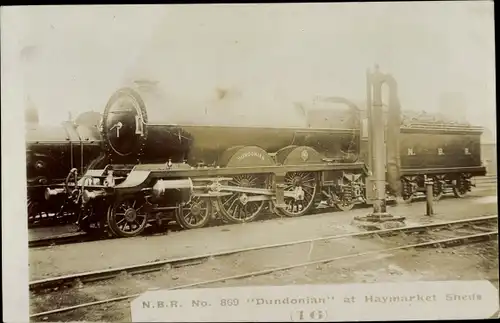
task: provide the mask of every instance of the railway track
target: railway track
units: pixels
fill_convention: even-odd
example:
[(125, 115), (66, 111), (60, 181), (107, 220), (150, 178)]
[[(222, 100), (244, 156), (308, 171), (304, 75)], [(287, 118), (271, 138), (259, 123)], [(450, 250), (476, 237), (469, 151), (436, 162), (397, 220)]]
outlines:
[(67, 225), (69, 221), (68, 220), (68, 216), (58, 216), (54, 214), (46, 214), (48, 215), (44, 215), (38, 216), (39, 217), (32, 219), (31, 217), (28, 221), (28, 229), (32, 229), (50, 227)]
[[(311, 249), (313, 243), (344, 239), (376, 237), (391, 245), (374, 250), (359, 251), (345, 255), (310, 261), (283, 265), (268, 269), (240, 273), (215, 279), (175, 286), (169, 289), (179, 289), (193, 287), (231, 280), (269, 274), (278, 271), (360, 257), (374, 256), (383, 253), (411, 249), (429, 247), (452, 247), (468, 243), (483, 242), (498, 236), (497, 226), (498, 220), (498, 215), (460, 220), (399, 228), (345, 234), (263, 246), (233, 250), (190, 257), (186, 257), (153, 262), (132, 266), (95, 271), (44, 279), (29, 282), (29, 288), (32, 293), (51, 292), (54, 288), (59, 289), (64, 286), (82, 286), (83, 284), (112, 279), (124, 273), (131, 275), (137, 275), (159, 271), (168, 268), (176, 268), (186, 266), (194, 266), (202, 264), (209, 259), (222, 258), (237, 254), (241, 254), (256, 251), (260, 251), (304, 244), (311, 244)], [(48, 310), (30, 315), (33, 318), (51, 315), (112, 302), (127, 300), (139, 296), (141, 293), (113, 298)], [(443, 237), (443, 231), (452, 235)]]
[(87, 234), (83, 232), (77, 232), (73, 233), (69, 233), (58, 235), (51, 236), (39, 239), (30, 240), (28, 243), (29, 248), (36, 248), (52, 246), (56, 245), (60, 245), (76, 243), (92, 241), (99, 240), (95, 237)]
[(476, 177), (475, 180), (475, 184), (479, 186), (486, 186), (489, 184), (491, 184), (492, 185), (497, 183), (497, 175), (487, 175), (489, 176)]

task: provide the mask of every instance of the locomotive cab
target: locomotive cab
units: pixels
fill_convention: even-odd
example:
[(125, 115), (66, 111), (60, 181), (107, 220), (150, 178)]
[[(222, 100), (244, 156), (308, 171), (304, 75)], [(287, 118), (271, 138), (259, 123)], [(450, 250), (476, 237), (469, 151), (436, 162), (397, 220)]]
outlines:
[(102, 128), (103, 135), (109, 146), (114, 152), (120, 156), (127, 156), (136, 153), (140, 150), (145, 139), (144, 126), (146, 113), (141, 100), (131, 89), (124, 89), (118, 91), (109, 101), (103, 117)]

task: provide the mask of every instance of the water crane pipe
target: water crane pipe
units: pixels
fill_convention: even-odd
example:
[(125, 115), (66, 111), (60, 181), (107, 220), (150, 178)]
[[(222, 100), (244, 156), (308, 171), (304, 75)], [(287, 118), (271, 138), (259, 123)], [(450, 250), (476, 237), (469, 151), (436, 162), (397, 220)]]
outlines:
[[(373, 215), (376, 216), (387, 214), (386, 207), (386, 175), (391, 189), (396, 195), (398, 199), (401, 195), (400, 170), (399, 145), (400, 117), (400, 105), (397, 90), (397, 83), (393, 77), (389, 74), (384, 74), (380, 72), (377, 65), (373, 73), (367, 72), (367, 87), (368, 109), (367, 113), (369, 120), (370, 146), (369, 150), (372, 156), (370, 163), (371, 169), (374, 174), (375, 190), (375, 197), (373, 205)], [(388, 84), (390, 92), (388, 121), (387, 130), (387, 145), (385, 141), (386, 133), (382, 97), (382, 84)], [(385, 164), (386, 157), (387, 159), (387, 171)]]

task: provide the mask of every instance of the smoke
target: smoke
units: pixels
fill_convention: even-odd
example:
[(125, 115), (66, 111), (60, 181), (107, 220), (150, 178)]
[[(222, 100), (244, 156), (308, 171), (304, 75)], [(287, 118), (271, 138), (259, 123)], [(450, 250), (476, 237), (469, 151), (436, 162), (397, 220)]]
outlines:
[[(26, 78), (33, 101), (39, 106), (41, 122), (57, 119), (68, 108), (75, 115), (91, 109), (101, 111), (112, 92), (128, 81), (143, 77), (157, 80), (173, 103), (167, 107), (174, 110), (191, 109), (192, 119), (223, 102), (220, 114), (234, 116), (236, 122), (244, 120), (258, 124), (298, 123), (294, 102), (309, 102), (315, 95), (342, 96), (356, 102), (365, 98), (365, 69), (379, 63), (383, 72), (394, 74), (400, 85), (400, 96), (403, 109), (438, 111), (439, 95), (444, 91), (463, 92), (471, 111), (476, 122), (490, 126), (495, 123), (494, 34), (491, 5), (484, 3), (397, 3), (307, 4), (154, 6), (144, 7), (56, 7), (28, 9), (25, 21), (30, 22), (23, 39), (27, 46), (36, 45), (36, 52), (31, 59)], [(216, 89), (229, 90), (220, 99)], [(234, 91), (241, 94), (229, 99)]]

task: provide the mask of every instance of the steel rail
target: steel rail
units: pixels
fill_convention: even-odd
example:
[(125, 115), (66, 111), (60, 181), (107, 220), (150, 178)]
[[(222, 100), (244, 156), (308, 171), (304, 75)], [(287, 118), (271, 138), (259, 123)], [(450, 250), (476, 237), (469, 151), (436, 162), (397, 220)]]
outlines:
[(498, 220), (498, 215), (493, 215), (452, 221), (442, 222), (413, 226), (369, 231), (349, 233), (324, 237), (301, 240), (282, 243), (237, 249), (201, 255), (176, 258), (122, 267), (73, 274), (32, 281), (29, 284), (29, 290), (31, 291), (51, 288), (76, 282), (90, 282), (109, 279), (113, 278), (124, 272), (132, 275), (141, 274), (157, 271), (168, 265), (175, 268), (193, 264), (198, 264), (207, 259), (217, 257), (240, 253), (295, 245), (314, 242), (369, 236), (376, 235), (380, 236), (389, 235), (396, 233), (406, 233), (420, 231), (427, 231), (434, 228), (445, 227), (460, 225), (471, 225), (494, 220)]
[(51, 236), (46, 238), (31, 240), (28, 243), (29, 248), (34, 248), (45, 247), (55, 245), (71, 244), (72, 243), (99, 240), (85, 233), (81, 232), (79, 233), (68, 233), (59, 235)]
[[(445, 246), (450, 243), (460, 241), (465, 242), (469, 241), (476, 242), (485, 240), (485, 238), (489, 239), (493, 236), (498, 236), (498, 231), (491, 231), (491, 232), (475, 234), (466, 236), (461, 236), (438, 240), (433, 240), (420, 243), (369, 251), (347, 255), (306, 262), (269, 269), (256, 271), (209, 280), (193, 283), (181, 285), (164, 289), (167, 290), (175, 290), (189, 288), (204, 285), (227, 281), (269, 274), (274, 272), (286, 270), (313, 265), (315, 265), (353, 258), (374, 255), (387, 252), (426, 247), (439, 246)], [(46, 311), (30, 315), (31, 318), (50, 315), (93, 306), (126, 300), (140, 296), (144, 292), (97, 301)]]
[(495, 176), (491, 175), (491, 176), (478, 177), (474, 178), (474, 182), (477, 184), (492, 184), (497, 182), (497, 176)]

